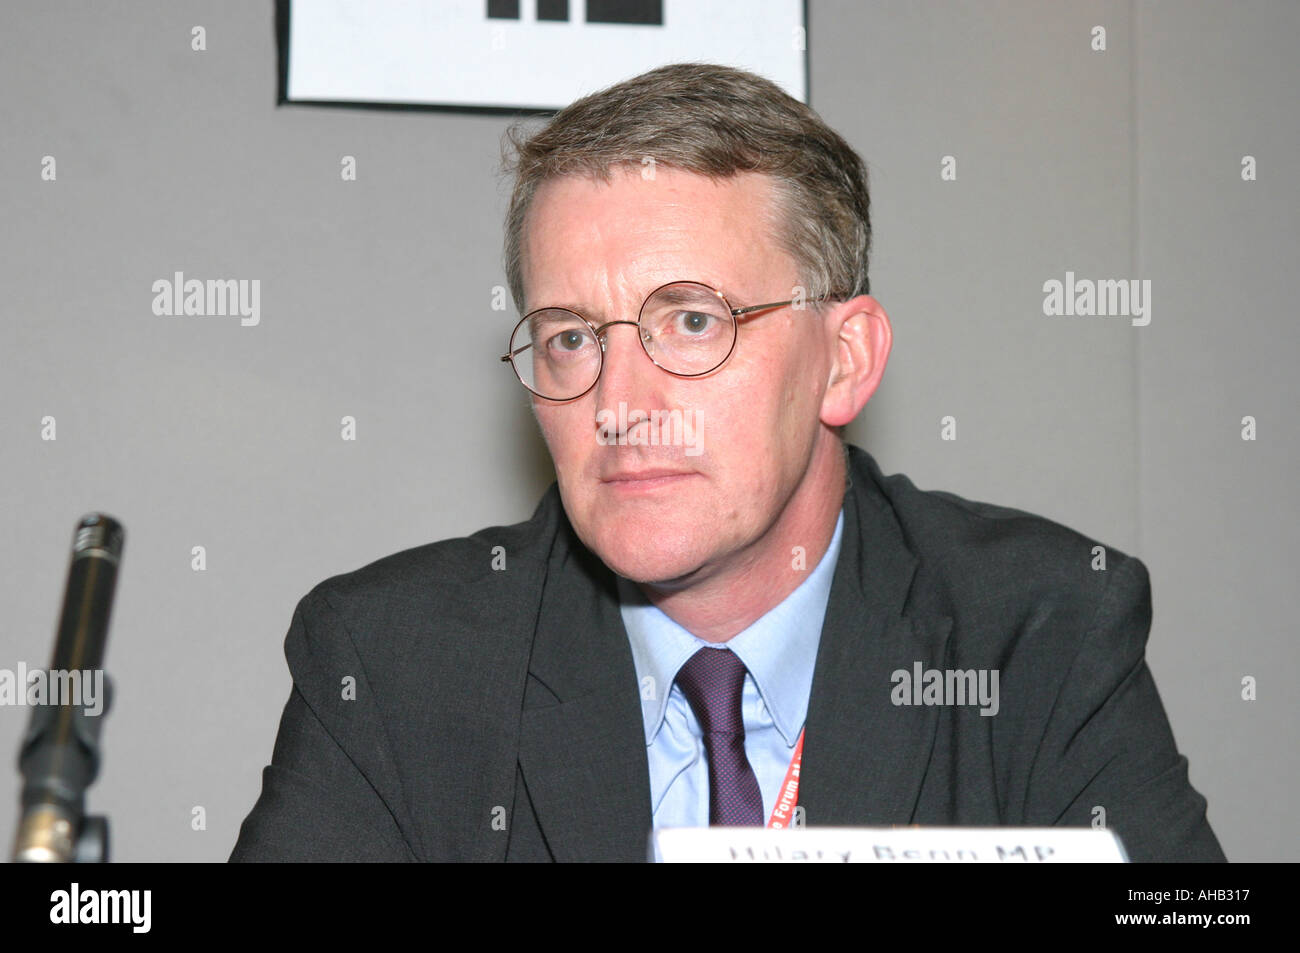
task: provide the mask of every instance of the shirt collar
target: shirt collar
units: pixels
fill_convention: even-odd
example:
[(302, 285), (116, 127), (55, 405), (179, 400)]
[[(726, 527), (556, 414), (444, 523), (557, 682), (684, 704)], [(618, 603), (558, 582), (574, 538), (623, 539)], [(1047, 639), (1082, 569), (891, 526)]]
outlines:
[(647, 745), (651, 744), (662, 726), (672, 685), (681, 666), (701, 648), (725, 646), (735, 652), (750, 672), (775, 725), (790, 746), (794, 745), (805, 721), (817, 651), (842, 537), (844, 515), (841, 509), (828, 550), (806, 579), (778, 605), (725, 643), (715, 644), (697, 638), (649, 602), (634, 583), (617, 576), (621, 615), (629, 637), (641, 695)]

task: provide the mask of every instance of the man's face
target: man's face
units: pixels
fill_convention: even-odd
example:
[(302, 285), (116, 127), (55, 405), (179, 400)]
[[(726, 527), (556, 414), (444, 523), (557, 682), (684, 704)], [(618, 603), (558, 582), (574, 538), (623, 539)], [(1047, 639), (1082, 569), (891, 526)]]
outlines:
[[(766, 536), (801, 485), (817, 440), (829, 436), (818, 417), (830, 370), (834, 339), (815, 310), (786, 307), (741, 317), (735, 350), (721, 369), (702, 377), (679, 379), (651, 362), (631, 324), (608, 327), (603, 371), (597, 385), (582, 398), (562, 404), (534, 397), (534, 409), (552, 456), (566, 513), (580, 538), (614, 571), (633, 580), (673, 588), (755, 562)], [(768, 177), (749, 173), (720, 181), (661, 166), (650, 179), (635, 171), (616, 170), (609, 184), (575, 176), (545, 181), (534, 198), (527, 223), (524, 278), (528, 308), (568, 307), (598, 326), (613, 320), (635, 321), (645, 296), (665, 283), (690, 279), (722, 291), (733, 308), (791, 299), (798, 278), (795, 263), (774, 242), (768, 213), (772, 184)], [(620, 424), (620, 402), (633, 422), (643, 413), (680, 411), (680, 419), (699, 426), (671, 445), (652, 445), (651, 422)]]

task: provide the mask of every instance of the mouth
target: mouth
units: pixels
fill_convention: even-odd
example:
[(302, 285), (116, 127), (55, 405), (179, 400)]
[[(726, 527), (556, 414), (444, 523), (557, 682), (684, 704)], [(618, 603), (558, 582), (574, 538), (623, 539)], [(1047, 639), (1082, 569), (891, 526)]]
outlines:
[(693, 471), (686, 471), (659, 468), (634, 471), (620, 471), (601, 478), (601, 484), (617, 492), (627, 492), (650, 491), (677, 486), (700, 475)]

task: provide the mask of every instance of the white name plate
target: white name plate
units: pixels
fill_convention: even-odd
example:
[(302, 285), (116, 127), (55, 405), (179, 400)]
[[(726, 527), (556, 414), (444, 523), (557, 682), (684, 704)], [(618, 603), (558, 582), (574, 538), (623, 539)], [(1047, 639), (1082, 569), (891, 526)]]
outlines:
[(665, 828), (654, 831), (651, 838), (651, 858), (660, 862), (715, 863), (993, 863), (1128, 862), (1127, 856), (1118, 837), (1111, 831), (1086, 828), (1039, 828), (1005, 827), (954, 828), (926, 827), (774, 829), (738, 827), (711, 827), (707, 828)]

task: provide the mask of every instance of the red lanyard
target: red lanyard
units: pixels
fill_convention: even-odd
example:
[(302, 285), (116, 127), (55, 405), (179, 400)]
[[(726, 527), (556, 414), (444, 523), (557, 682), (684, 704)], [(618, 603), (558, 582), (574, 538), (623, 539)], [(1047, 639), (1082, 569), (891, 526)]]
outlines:
[(777, 829), (790, 827), (797, 803), (804, 732), (801, 730), (794, 753), (778, 795), (776, 803), (767, 827)]

